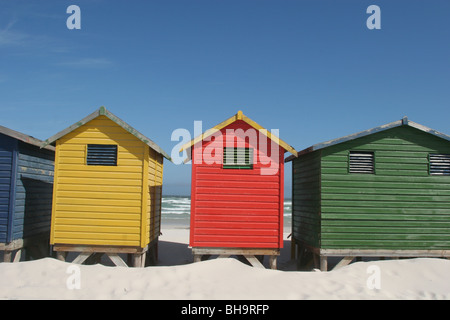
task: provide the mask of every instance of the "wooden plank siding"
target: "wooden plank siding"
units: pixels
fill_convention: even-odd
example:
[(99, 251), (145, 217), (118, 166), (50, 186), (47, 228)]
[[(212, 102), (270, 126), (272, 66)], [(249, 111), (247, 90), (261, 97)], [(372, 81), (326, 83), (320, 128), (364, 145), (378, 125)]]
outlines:
[(222, 135), (218, 137), (199, 142), (203, 158), (199, 158), (196, 146), (193, 152), (193, 160), (191, 198), (191, 222), (190, 245), (194, 247), (251, 248), (281, 248), (283, 244), (282, 238), (283, 210), (283, 160), (285, 150), (277, 145), (279, 154), (276, 173), (269, 175), (263, 175), (261, 169), (268, 166), (258, 161), (253, 161), (253, 169), (226, 169), (222, 168), (223, 149), (230, 140), (234, 147), (254, 148), (253, 156), (255, 160), (266, 155), (263, 150), (267, 150), (273, 142), (266, 137), (254, 144), (248, 139), (238, 142), (240, 138), (227, 133), (227, 129), (241, 129), (245, 131), (253, 127), (243, 121), (238, 120), (220, 130)]
[(11, 237), (10, 226), (12, 222), (11, 219), (11, 214), (12, 206), (11, 199), (14, 199), (13, 177), (15, 176), (14, 170), (15, 166), (14, 161), (14, 156), (17, 146), (17, 141), (5, 135), (0, 134), (0, 243), (6, 243), (11, 241)]
[[(321, 210), (320, 247), (324, 249), (392, 249), (417, 250), (450, 249), (450, 176), (429, 176), (428, 159), (430, 153), (450, 154), (450, 146), (449, 142), (411, 127), (402, 126), (322, 149), (321, 168)], [(349, 151), (373, 151), (375, 156), (375, 174), (348, 174), (348, 159)]]
[[(143, 205), (144, 195), (148, 190), (142, 186), (147, 186), (147, 177), (143, 177), (145, 164), (149, 161), (144, 161), (149, 147), (141, 141), (105, 116), (99, 116), (62, 137), (56, 142), (57, 146), (54, 201), (52, 223), (51, 244), (58, 244), (129, 246), (140, 247), (149, 243), (143, 239), (142, 227), (142, 220), (146, 220), (146, 211), (147, 202)], [(86, 166), (86, 152), (87, 144), (118, 144), (117, 166)]]
[(147, 237), (150, 242), (158, 238), (160, 234), (162, 198), (163, 170), (163, 156), (155, 151), (150, 149), (149, 158), (148, 183), (149, 195), (147, 203), (148, 217), (146, 222), (147, 226)]
[(50, 231), (50, 223), (52, 199), (54, 161), (54, 152), (53, 148), (42, 149), (38, 146), (41, 141), (16, 131), (1, 126), (0, 141), (0, 243), (10, 243), (16, 240), (26, 239), (40, 235), (48, 235)]
[(320, 215), (321, 208), (320, 207), (320, 176), (321, 150), (307, 154), (293, 161), (293, 182), (292, 229), (293, 237), (312, 247), (319, 247), (320, 239), (320, 228), (321, 224)]
[(13, 231), (13, 240), (25, 238), (42, 234), (49, 234), (51, 218), (54, 168), (54, 151), (44, 149), (19, 141), (18, 144), (18, 150), (15, 201), (14, 215), (12, 233)]

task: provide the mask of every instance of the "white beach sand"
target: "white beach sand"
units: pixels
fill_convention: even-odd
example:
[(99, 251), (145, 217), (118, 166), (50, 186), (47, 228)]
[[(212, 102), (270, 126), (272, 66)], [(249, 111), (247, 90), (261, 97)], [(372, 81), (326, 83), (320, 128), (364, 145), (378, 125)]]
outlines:
[[(232, 258), (222, 259), (214, 259), (193, 264), (191, 250), (187, 247), (189, 230), (172, 228), (165, 230), (160, 238), (158, 266), (154, 266), (140, 269), (97, 265), (83, 265), (79, 266), (49, 258), (35, 261), (15, 263), (0, 263), (0, 299), (154, 299), (237, 300), (333, 299), (450, 299), (450, 261), (443, 259), (410, 259), (357, 262), (336, 271), (324, 272), (311, 271), (307, 272), (294, 271), (294, 262), (289, 260), (290, 250), (287, 238), (278, 264), (280, 270), (259, 269), (251, 267)], [(79, 278), (80, 289), (69, 289), (67, 283), (71, 284), (79, 269)], [(373, 280), (379, 270), (379, 289), (373, 288)]]

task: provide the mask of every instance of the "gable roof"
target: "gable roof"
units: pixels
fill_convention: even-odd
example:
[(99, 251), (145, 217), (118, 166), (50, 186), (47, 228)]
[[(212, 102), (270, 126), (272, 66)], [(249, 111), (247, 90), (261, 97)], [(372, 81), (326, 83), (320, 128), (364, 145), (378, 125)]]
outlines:
[[(298, 154), (301, 155), (342, 143), (366, 136), (370, 135), (390, 129), (398, 127), (405, 126), (411, 127), (432, 135), (436, 136), (445, 140), (450, 141), (450, 136), (411, 121), (405, 116), (401, 120), (389, 123), (384, 125), (360, 132), (339, 138), (316, 144), (299, 152)], [(290, 156), (284, 160), (287, 162), (292, 161), (295, 157)]]
[(282, 147), (282, 148), (296, 156), (297, 156), (297, 151), (291, 146), (276, 136), (272, 134), (266, 129), (243, 114), (242, 111), (238, 111), (238, 113), (201, 134), (182, 146), (179, 152), (181, 152), (191, 147), (198, 142), (203, 140), (217, 132), (236, 121), (241, 120), (245, 122), (255, 129), (258, 130), (270, 139)]
[(128, 132), (134, 136), (154, 150), (164, 156), (166, 159), (171, 160), (170, 156), (166, 153), (155, 143), (150, 139), (145, 136), (106, 109), (104, 106), (103, 106), (91, 114), (67, 128), (47, 139), (40, 147), (45, 147), (48, 145), (54, 145), (57, 140), (99, 116), (105, 116)]
[[(8, 128), (3, 126), (0, 126), (0, 133), (21, 141), (34, 146), (41, 147), (43, 141), (33, 137), (14, 130)], [(49, 150), (53, 151), (56, 149), (52, 146), (46, 146), (45, 148)]]

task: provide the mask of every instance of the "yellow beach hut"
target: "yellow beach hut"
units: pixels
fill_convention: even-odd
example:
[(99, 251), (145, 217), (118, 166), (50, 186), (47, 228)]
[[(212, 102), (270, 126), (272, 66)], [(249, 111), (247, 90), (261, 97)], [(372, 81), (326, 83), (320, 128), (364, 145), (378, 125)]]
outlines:
[(117, 265), (127, 265), (118, 254), (128, 254), (128, 264), (138, 267), (144, 267), (147, 256), (156, 258), (158, 238), (160, 234), (161, 199), (163, 175), (163, 158), (171, 159), (159, 146), (107, 110), (102, 106), (95, 112), (45, 141), (42, 146), (51, 145), (56, 146), (54, 186), (50, 242), (59, 259), (65, 260), (68, 252), (77, 252), (81, 253), (72, 262), (81, 264), (89, 257), (94, 260), (105, 254)]

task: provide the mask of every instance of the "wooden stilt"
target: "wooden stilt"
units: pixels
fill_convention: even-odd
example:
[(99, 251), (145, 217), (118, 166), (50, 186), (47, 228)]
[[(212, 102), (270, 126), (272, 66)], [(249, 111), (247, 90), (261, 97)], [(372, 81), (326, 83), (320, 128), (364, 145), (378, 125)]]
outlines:
[[(127, 266), (145, 267), (146, 263), (146, 257), (149, 246), (144, 248), (112, 246), (86, 246), (78, 245), (56, 244), (52, 247), (56, 254), (57, 258), (62, 261), (65, 261), (67, 252), (81, 252), (74, 261), (74, 263), (90, 263), (99, 261), (100, 257), (105, 253), (116, 266), (120, 266), (129, 267)], [(119, 254), (128, 254), (128, 264), (123, 261)], [(155, 249), (157, 242), (150, 245), (150, 248)]]
[(350, 256), (346, 256), (348, 257), (344, 257), (333, 269), (334, 270), (336, 270), (351, 263), (355, 258), (356, 257)]
[(280, 251), (279, 249), (274, 249), (242, 248), (192, 248), (194, 262), (202, 261), (206, 258), (212, 256), (218, 256), (218, 258), (227, 258), (231, 256), (237, 256), (242, 259), (241, 261), (245, 263), (248, 261), (252, 266), (259, 268), (264, 268), (263, 262), (264, 260), (264, 256), (269, 256), (269, 265), (271, 269), (276, 269), (276, 261)]
[(7, 263), (11, 262), (12, 252), (13, 251), (6, 250), (8, 251), (4, 251), (4, 262), (8, 262)]
[(38, 235), (22, 239), (16, 239), (11, 242), (7, 243), (0, 243), (0, 251), (4, 253), (3, 258), (3, 262), (20, 262), (23, 252), (26, 260), (34, 259), (38, 259), (49, 256), (49, 248), (49, 244), (48, 235), (44, 234)]
[(82, 252), (74, 259), (72, 263), (77, 264), (83, 264), (84, 261), (89, 258), (89, 256), (93, 253), (89, 252)]
[(260, 264), (264, 264), (264, 255), (255, 255), (255, 257), (262, 263)]
[(103, 255), (103, 253), (94, 253), (90, 255), (90, 257), (85, 260), (84, 264), (88, 265), (92, 265), (97, 264), (101, 262), (101, 259)]
[(117, 253), (107, 253), (107, 255), (113, 263), (117, 266), (128, 267), (128, 266)]
[(20, 262), (22, 251), (22, 249), (18, 249), (20, 250), (17, 250), (15, 254), (13, 259), (13, 263), (15, 263)]
[(253, 267), (262, 268), (264, 269), (264, 267), (262, 263), (253, 255), (244, 255), (244, 256), (247, 260)]
[(269, 265), (270, 269), (276, 270), (277, 268), (277, 256), (273, 255), (269, 256)]
[(132, 266), (135, 267), (140, 267), (142, 263), (142, 255), (138, 254), (133, 254), (133, 262)]
[(141, 266), (139, 267), (144, 268), (146, 265), (146, 260), (147, 252), (143, 252), (141, 255)]
[(67, 252), (61, 251), (57, 251), (56, 256), (58, 260), (63, 261), (65, 262), (67, 254)]
[(326, 271), (324, 272), (328, 271), (328, 263), (327, 256), (321, 255), (320, 256), (320, 270), (322, 271)]

